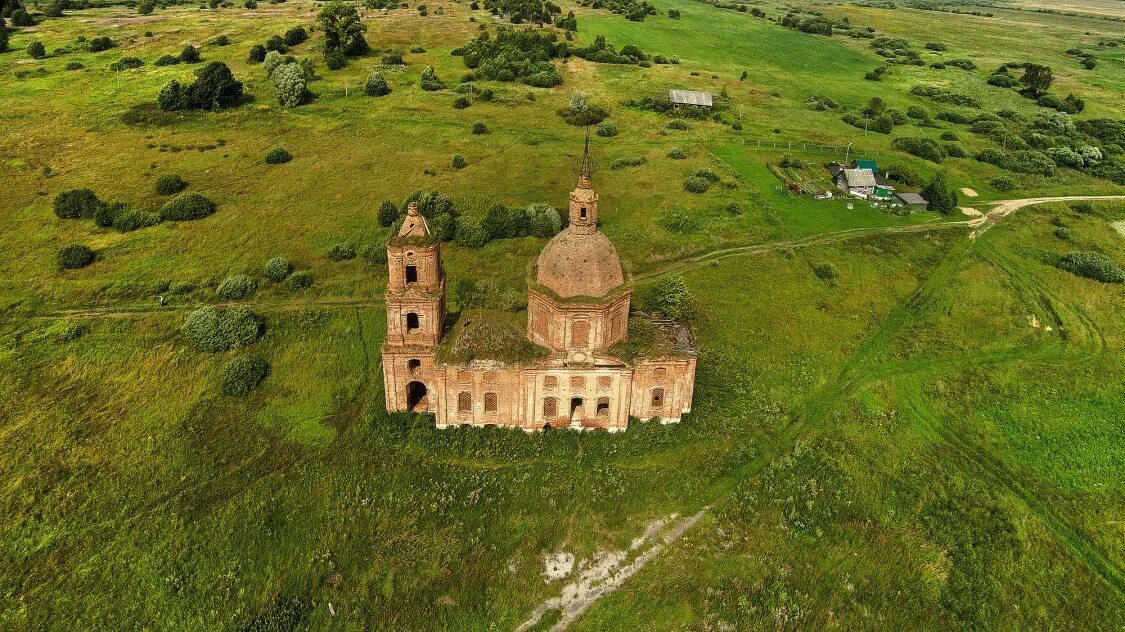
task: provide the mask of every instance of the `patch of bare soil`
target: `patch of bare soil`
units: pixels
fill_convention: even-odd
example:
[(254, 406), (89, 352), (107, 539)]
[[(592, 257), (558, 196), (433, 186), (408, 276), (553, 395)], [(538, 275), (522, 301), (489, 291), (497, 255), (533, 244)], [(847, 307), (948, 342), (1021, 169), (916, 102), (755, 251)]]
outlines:
[[(698, 522), (708, 509), (704, 509), (692, 516), (680, 517), (675, 514), (654, 521), (648, 525), (644, 534), (634, 540), (626, 551), (600, 551), (577, 564), (577, 578), (563, 587), (560, 595), (546, 600), (537, 606), (530, 617), (517, 628), (517, 632), (525, 632), (538, 624), (546, 613), (556, 609), (562, 612), (561, 617), (551, 628), (551, 632), (562, 632), (601, 597), (611, 593), (663, 551), (665, 547), (679, 539), (685, 531)], [(554, 565), (565, 566), (566, 555), (558, 553), (544, 557), (548, 577), (562, 575), (560, 567), (555, 571)]]
[(982, 217), (983, 215), (979, 210), (969, 207), (961, 207), (960, 209), (961, 213), (967, 216), (972, 217)]
[(970, 188), (960, 188), (960, 192), (967, 197), (977, 197), (978, 193), (974, 190)]
[(1117, 232), (1123, 237), (1125, 237), (1125, 220), (1121, 220), (1112, 223), (1112, 225)]

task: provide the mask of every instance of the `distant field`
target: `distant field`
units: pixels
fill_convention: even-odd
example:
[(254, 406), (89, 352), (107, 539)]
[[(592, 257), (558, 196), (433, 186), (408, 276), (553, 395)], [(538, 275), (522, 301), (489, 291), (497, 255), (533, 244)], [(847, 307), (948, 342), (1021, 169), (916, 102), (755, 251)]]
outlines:
[[(468, 69), (450, 52), (498, 20), (464, 2), (427, 2), (428, 9), (362, 10), (372, 48), (406, 50), (406, 69), (388, 73), (391, 94), (372, 99), (360, 89), (382, 53), (325, 69), (318, 32), (291, 53), (317, 62), (311, 104), (281, 109), (263, 69), (245, 60), (251, 46), (296, 25), (312, 26), (320, 4), (294, 0), (213, 10), (174, 5), (144, 17), (125, 6), (75, 11), (13, 35), (0, 60), (0, 536), (0, 630), (513, 630), (567, 582), (544, 577), (544, 556), (561, 550), (581, 560), (629, 547), (655, 520), (709, 509), (697, 525), (571, 627), (582, 630), (1118, 630), (1125, 613), (1125, 288), (1065, 273), (1055, 265), (1068, 251), (1095, 251), (1125, 265), (1125, 203), (1027, 206), (971, 239), (962, 215), (900, 214), (870, 204), (792, 195), (766, 166), (791, 155), (809, 166), (860, 156), (917, 172), (916, 191), (937, 172), (981, 195), (960, 202), (986, 212), (996, 200), (1056, 195), (1125, 194), (1125, 187), (1072, 168), (1046, 176), (1018, 174), (965, 157), (931, 163), (891, 147), (893, 137), (953, 134), (972, 153), (996, 144), (964, 123), (899, 124), (891, 134), (867, 133), (840, 120), (878, 95), (892, 108), (978, 112), (910, 94), (913, 85), (938, 85), (1031, 120), (1045, 108), (985, 80), (1001, 62), (1036, 61), (1054, 68), (1054, 93), (1080, 95), (1087, 109), (1074, 118), (1125, 118), (1125, 38), (1119, 21), (990, 7), (996, 18), (805, 1), (801, 6), (922, 45), (937, 39), (950, 49), (925, 60), (971, 58), (977, 70), (896, 65), (880, 83), (862, 77), (883, 62), (865, 39), (813, 36), (755, 16), (691, 0), (654, 0), (661, 13), (640, 21), (574, 4), (580, 46), (598, 37), (680, 60), (647, 68), (558, 60), (563, 85), (548, 89), (481, 80), (496, 98), (454, 110), (455, 91), (422, 92), (417, 81), (427, 65), (452, 87)], [(592, 138), (602, 225), (644, 293), (674, 270), (692, 293), (692, 321), (702, 352), (692, 414), (679, 426), (636, 423), (623, 435), (432, 429), (430, 418), (385, 414), (379, 352), (384, 335), (385, 270), (361, 257), (332, 262), (332, 245), (379, 246), (388, 234), (375, 220), (380, 203), (429, 188), (450, 196), (468, 216), (483, 216), (490, 205), (566, 204), (583, 135), (556, 114), (577, 91), (609, 109), (620, 135)], [(53, 197), (78, 186), (149, 211), (161, 206), (153, 181), (174, 172), (219, 205), (214, 216), (123, 232), (53, 215)], [(180, 330), (189, 312), (219, 302), (215, 286), (235, 272), (256, 278), (259, 288), (242, 302), (265, 319), (265, 335), (247, 350), (209, 354), (193, 350)], [(191, 80), (194, 66), (152, 64), (192, 42), (206, 60), (224, 60), (247, 88), (247, 101), (229, 111), (162, 114), (153, 101), (167, 80)], [(476, 278), (493, 296), (524, 296), (526, 267), (546, 241), (527, 237), (441, 248), (450, 285)], [(720, 118), (670, 130), (668, 116), (628, 104), (671, 88), (726, 92)], [(261, 388), (242, 398), (219, 394), (224, 364), (251, 352), (271, 365)], [(266, 281), (263, 265), (279, 255), (313, 276), (308, 289)], [(49, 51), (103, 34), (116, 48), (31, 59), (25, 49), (36, 39)], [(55, 252), (75, 241), (93, 247), (98, 257), (88, 268), (59, 272)], [(719, 179), (702, 195), (684, 191), (684, 178), (706, 167)], [(1073, 11), (1111, 14), (1117, 2), (1089, 0)], [(289, 150), (292, 162), (268, 166), (263, 157), (275, 146)], [(837, 110), (815, 111), (805, 103), (814, 94), (838, 101)], [(145, 61), (139, 69), (112, 72), (108, 66), (126, 55)], [(1064, 51), (1077, 46), (1097, 57), (1092, 71)], [(759, 4), (775, 21), (785, 14), (781, 5)]]

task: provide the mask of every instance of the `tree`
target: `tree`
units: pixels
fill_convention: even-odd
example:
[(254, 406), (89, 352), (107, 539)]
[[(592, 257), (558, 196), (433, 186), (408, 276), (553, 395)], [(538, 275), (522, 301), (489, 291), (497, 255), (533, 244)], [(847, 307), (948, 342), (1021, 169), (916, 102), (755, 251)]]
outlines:
[(181, 52), (179, 56), (180, 61), (186, 63), (195, 63), (200, 61), (200, 54), (198, 49), (189, 44)]
[(1037, 97), (1048, 90), (1052, 82), (1053, 78), (1052, 69), (1047, 66), (1029, 63), (1024, 66), (1024, 73), (1021, 80), (1030, 94)]
[(199, 72), (196, 81), (183, 90), (183, 97), (184, 107), (206, 110), (215, 110), (233, 106), (241, 98), (243, 91), (243, 84), (235, 79), (229, 67), (224, 62), (212, 61)]
[(272, 75), (276, 95), (280, 104), (284, 107), (291, 108), (296, 107), (306, 102), (309, 96), (304, 74), (298, 64), (290, 62), (282, 65), (275, 70)]
[(0, 18), (0, 53), (5, 52), (9, 50), (9, 35), (6, 27), (2, 22), (3, 18)]
[(137, 5), (137, 10), (138, 14), (143, 15), (148, 15), (152, 13), (155, 8), (155, 2), (152, 0), (141, 0)]
[(28, 55), (35, 59), (42, 59), (46, 57), (46, 53), (45, 46), (39, 41), (33, 41), (27, 48)]
[(317, 22), (324, 34), (325, 43), (324, 47), (325, 55), (337, 51), (341, 51), (348, 55), (359, 55), (368, 51), (368, 45), (363, 35), (367, 27), (361, 23), (356, 6), (334, 0), (325, 6), (318, 16)]
[(949, 186), (944, 172), (938, 172), (922, 190), (921, 194), (929, 203), (928, 209), (948, 215), (957, 209), (957, 191)]
[(608, 111), (600, 106), (590, 105), (585, 94), (580, 92), (572, 95), (569, 105), (561, 109), (557, 112), (568, 124), (581, 127), (596, 125), (608, 117)]
[(390, 93), (390, 89), (383, 75), (379, 73), (372, 73), (366, 80), (364, 87), (365, 93), (369, 96), (384, 96)]
[(81, 188), (64, 191), (56, 196), (53, 203), (54, 213), (61, 219), (81, 219), (93, 217), (102, 204), (94, 192), (87, 188)]
[(871, 98), (864, 110), (865, 116), (871, 117), (875, 117), (883, 113), (886, 109), (886, 105), (882, 98), (876, 96)]

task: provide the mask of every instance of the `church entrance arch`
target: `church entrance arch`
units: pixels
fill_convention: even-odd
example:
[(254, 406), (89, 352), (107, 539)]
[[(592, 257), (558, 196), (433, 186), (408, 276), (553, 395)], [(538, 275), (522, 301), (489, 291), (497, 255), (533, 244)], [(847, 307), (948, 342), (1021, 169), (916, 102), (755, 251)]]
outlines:
[(427, 388), (422, 382), (416, 381), (410, 381), (407, 386), (407, 409), (412, 412), (426, 412), (428, 408)]

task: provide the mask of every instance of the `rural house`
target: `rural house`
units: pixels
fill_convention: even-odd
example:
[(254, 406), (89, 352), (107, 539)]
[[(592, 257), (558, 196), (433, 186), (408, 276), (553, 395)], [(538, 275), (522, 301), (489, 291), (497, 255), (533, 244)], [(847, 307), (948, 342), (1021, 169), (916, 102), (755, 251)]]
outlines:
[(837, 188), (843, 193), (859, 197), (867, 197), (873, 195), (875, 191), (876, 183), (875, 177), (873, 173), (870, 169), (862, 169), (854, 168), (852, 169), (843, 169), (837, 176), (836, 180)]
[(896, 200), (903, 205), (904, 208), (916, 211), (924, 211), (928, 209), (928, 201), (919, 194), (911, 192), (904, 192), (895, 194)]
[(669, 90), (669, 99), (676, 108), (678, 108), (686, 105), (709, 108), (713, 106), (713, 95), (709, 92), (682, 90)]

